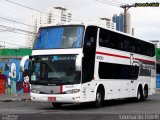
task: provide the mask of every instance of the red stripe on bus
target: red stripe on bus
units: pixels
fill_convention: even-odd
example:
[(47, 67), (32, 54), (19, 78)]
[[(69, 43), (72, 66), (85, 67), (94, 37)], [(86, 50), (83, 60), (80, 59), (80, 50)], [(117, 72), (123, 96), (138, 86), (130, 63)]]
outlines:
[(114, 54), (101, 52), (96, 52), (96, 54), (104, 55), (116, 57), (129, 59), (131, 58), (127, 56), (123, 56)]
[(64, 92), (63, 91), (63, 87), (64, 86), (60, 85), (60, 93)]
[(155, 62), (153, 61), (147, 60), (136, 58), (134, 59), (142, 62), (146, 62), (153, 63), (155, 64)]
[[(98, 54), (103, 55), (116, 57), (121, 58), (130, 59), (130, 57), (126, 56), (119, 55), (108, 53), (100, 52), (96, 52), (96, 54)], [(155, 61), (153, 61), (142, 59), (136, 58), (134, 59), (142, 62), (146, 62), (153, 63), (155, 64)]]

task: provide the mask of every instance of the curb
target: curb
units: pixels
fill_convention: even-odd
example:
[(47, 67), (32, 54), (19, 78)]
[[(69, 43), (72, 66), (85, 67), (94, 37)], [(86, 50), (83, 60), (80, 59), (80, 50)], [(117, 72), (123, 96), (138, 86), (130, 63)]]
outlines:
[(16, 102), (21, 101), (27, 101), (25, 102), (30, 101), (32, 100), (29, 98), (25, 98), (27, 99), (12, 99), (0, 100), (0, 102), (13, 102), (13, 101), (15, 102), (18, 101)]
[(2, 95), (0, 95), (0, 102), (5, 102), (18, 101), (30, 101), (31, 99), (29, 94), (17, 94), (15, 95), (11, 94), (13, 95), (9, 94), (11, 95), (4, 94)]

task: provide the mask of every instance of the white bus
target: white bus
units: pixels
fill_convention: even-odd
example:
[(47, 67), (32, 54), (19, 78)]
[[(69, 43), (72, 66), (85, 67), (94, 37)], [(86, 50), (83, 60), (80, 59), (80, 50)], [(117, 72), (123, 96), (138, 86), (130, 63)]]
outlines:
[(37, 38), (33, 47), (32, 55), (30, 57), (31, 62), (30, 65), (29, 70), (31, 74), (30, 80), (31, 88), (31, 100), (36, 101), (47, 102), (51, 102), (55, 107), (59, 107), (65, 103), (76, 103), (93, 102), (96, 107), (100, 107), (104, 100), (116, 99), (125, 98), (135, 98), (138, 100), (145, 100), (148, 96), (155, 93), (156, 70), (156, 66), (155, 49), (154, 44), (146, 41), (135, 38), (126, 34), (103, 28), (93, 25), (62, 25), (60, 26), (56, 26), (44, 27), (40, 28), (38, 33)]

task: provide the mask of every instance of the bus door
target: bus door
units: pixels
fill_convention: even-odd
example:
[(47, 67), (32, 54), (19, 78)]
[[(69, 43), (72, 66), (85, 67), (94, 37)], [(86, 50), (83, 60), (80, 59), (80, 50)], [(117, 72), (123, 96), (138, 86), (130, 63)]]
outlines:
[(95, 60), (96, 44), (97, 40), (97, 36), (98, 28), (94, 26), (88, 26), (86, 29), (86, 31), (84, 41), (83, 52), (84, 56), (82, 60), (82, 86), (83, 96), (84, 100), (89, 101), (90, 101), (91, 97), (91, 90), (92, 92), (91, 88), (93, 85), (92, 86), (92, 81), (94, 77)]
[(136, 89), (136, 85), (137, 83), (136, 82), (138, 78), (139, 74), (139, 61), (138, 61), (134, 59), (134, 54), (131, 54), (130, 57), (130, 76), (131, 82), (130, 83), (130, 87), (129, 91), (131, 92), (134, 93), (131, 91), (135, 91)]
[(82, 84), (82, 89), (81, 87), (82, 91), (82, 97), (83, 101), (86, 101), (84, 102), (89, 101), (90, 101), (90, 83), (86, 83)]

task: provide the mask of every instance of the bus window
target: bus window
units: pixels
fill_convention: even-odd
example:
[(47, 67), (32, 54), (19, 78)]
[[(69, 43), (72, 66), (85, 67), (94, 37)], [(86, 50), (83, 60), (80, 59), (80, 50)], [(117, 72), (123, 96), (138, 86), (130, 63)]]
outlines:
[(131, 79), (135, 79), (135, 81), (138, 77), (139, 72), (139, 68), (138, 66), (122, 65), (123, 64), (108, 63), (100, 62), (99, 65), (99, 78), (102, 79), (126, 79), (130, 80)]
[(84, 47), (95, 47), (96, 46), (97, 32), (97, 28), (93, 26), (89, 26), (91, 27), (87, 27), (84, 41)]
[(82, 46), (83, 29), (83, 26), (56, 26), (52, 27), (48, 27), (40, 28), (38, 33), (34, 44), (33, 49), (55, 49), (59, 48), (57, 49), (66, 48), (81, 48)]
[(143, 41), (142, 41), (138, 39), (123, 35), (123, 34), (112, 32), (112, 31), (101, 28), (100, 27), (99, 42), (99, 46), (108, 48), (112, 48), (118, 50), (120, 50), (128, 52), (137, 53), (139, 54), (153, 57), (155, 54), (155, 49), (153, 44)]
[(100, 29), (99, 41), (99, 45), (103, 47), (107, 47), (111, 48), (113, 45), (113, 43), (111, 43), (111, 37), (109, 33), (109, 31), (102, 29)]

